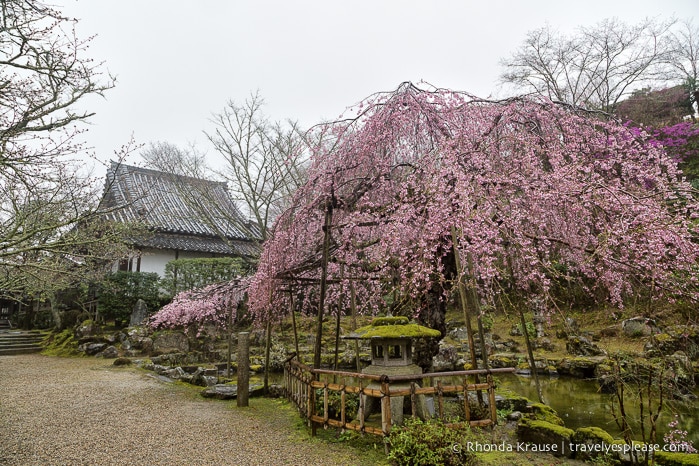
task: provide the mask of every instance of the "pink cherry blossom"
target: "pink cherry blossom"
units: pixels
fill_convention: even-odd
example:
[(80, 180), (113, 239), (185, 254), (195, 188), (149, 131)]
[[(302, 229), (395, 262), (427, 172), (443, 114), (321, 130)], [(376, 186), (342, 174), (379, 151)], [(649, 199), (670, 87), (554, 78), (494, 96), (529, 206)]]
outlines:
[[(547, 295), (554, 280), (579, 281), (593, 293), (617, 305), (640, 288), (652, 289), (656, 296), (696, 296), (697, 265), (696, 222), (691, 218), (698, 210), (689, 185), (682, 181), (676, 163), (660, 145), (649, 143), (647, 136), (617, 123), (600, 120), (543, 99), (517, 98), (499, 102), (484, 101), (464, 93), (438, 89), (424, 90), (406, 82), (395, 92), (375, 95), (360, 104), (357, 115), (315, 128), (313, 154), (307, 183), (296, 192), (291, 206), (278, 220), (265, 248), (249, 291), (251, 311), (262, 318), (287, 312), (290, 287), (303, 301), (303, 308), (314, 311), (326, 208), (332, 208), (331, 257), (329, 268), (328, 309), (349, 309), (351, 287), (361, 312), (374, 313), (395, 298), (417, 306), (421, 296), (438, 287), (444, 300), (453, 292), (453, 280), (461, 276), (473, 284), (484, 301), (491, 302), (500, 294), (513, 291), (526, 295)], [(452, 227), (456, 227), (464, 270), (448, 270)]]

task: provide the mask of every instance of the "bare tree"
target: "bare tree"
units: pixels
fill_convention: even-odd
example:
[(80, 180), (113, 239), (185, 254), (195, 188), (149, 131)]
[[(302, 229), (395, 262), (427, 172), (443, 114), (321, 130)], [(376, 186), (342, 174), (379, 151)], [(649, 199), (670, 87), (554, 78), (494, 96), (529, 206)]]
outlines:
[(216, 172), (229, 181), (231, 193), (237, 201), (241, 201), (259, 227), (265, 240), (274, 218), (283, 210), (289, 197), (304, 181), (305, 174), (304, 163), (307, 156), (305, 139), (297, 123), (290, 121), (286, 123), (272, 122), (265, 116), (262, 110), (264, 102), (259, 93), (255, 93), (241, 105), (230, 100), (220, 113), (212, 115), (214, 130), (205, 134), (224, 161), (224, 168)]
[(81, 40), (75, 35), (75, 21), (64, 17), (57, 11), (36, 0), (0, 0), (0, 294), (13, 297), (20, 295), (49, 295), (64, 284), (84, 274), (85, 266), (105, 260), (121, 253), (117, 238), (123, 233), (122, 229), (106, 225), (101, 220), (103, 212), (99, 204), (101, 185), (87, 173), (80, 174), (78, 157), (86, 153), (78, 139), (82, 130), (76, 125), (90, 117), (92, 113), (76, 110), (76, 106), (85, 96), (102, 93), (113, 87), (113, 80), (101, 72), (101, 65), (84, 56), (91, 39)]
[(148, 147), (139, 154), (147, 166), (169, 174), (204, 179), (211, 175), (211, 171), (207, 164), (205, 154), (200, 153), (195, 145), (191, 145), (186, 148), (182, 148), (174, 144), (164, 141), (150, 142)]
[(634, 25), (628, 25), (616, 19), (607, 19), (592, 27), (581, 27), (571, 36), (559, 33), (548, 26), (529, 32), (522, 46), (510, 57), (500, 63), (505, 67), (500, 79), (502, 83), (511, 85), (520, 91), (542, 94), (554, 100), (590, 109), (613, 112), (618, 102), (628, 96), (634, 90), (662, 83), (662, 87), (667, 87), (668, 65), (674, 51), (670, 31), (675, 21), (661, 22), (650, 18)]
[(696, 113), (699, 109), (697, 105), (699, 102), (699, 28), (690, 20), (686, 20), (681, 22), (671, 36), (671, 43), (672, 51), (669, 61), (674, 78), (684, 83), (690, 95), (691, 102)]

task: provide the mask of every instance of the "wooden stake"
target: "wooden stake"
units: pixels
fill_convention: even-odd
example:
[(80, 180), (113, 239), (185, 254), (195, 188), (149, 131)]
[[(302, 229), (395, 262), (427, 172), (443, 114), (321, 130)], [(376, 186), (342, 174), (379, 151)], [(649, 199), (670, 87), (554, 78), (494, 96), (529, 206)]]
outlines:
[(318, 369), (321, 365), (322, 335), (323, 316), (324, 312), (325, 300), (327, 288), (327, 271), (332, 220), (332, 215), (333, 209), (331, 199), (326, 202), (325, 220), (323, 229), (324, 231), (324, 237), (321, 261), (320, 293), (319, 300), (319, 305), (317, 319), (317, 324), (316, 339), (314, 347), (314, 368)]
[[(475, 350), (475, 346), (472, 327), (468, 307), (468, 297), (461, 275), (462, 269), (460, 255), (458, 248), (458, 241), (456, 229), (453, 225), (451, 231), (454, 254), (458, 277), (458, 288), (460, 297), (461, 305), (467, 331), (467, 335), (472, 368), (473, 369), (478, 369), (478, 365)], [(477, 397), (480, 405), (483, 406), (483, 398), (482, 393), (479, 389), (477, 392)], [(475, 375), (475, 384), (481, 383), (480, 382), (478, 375)]]

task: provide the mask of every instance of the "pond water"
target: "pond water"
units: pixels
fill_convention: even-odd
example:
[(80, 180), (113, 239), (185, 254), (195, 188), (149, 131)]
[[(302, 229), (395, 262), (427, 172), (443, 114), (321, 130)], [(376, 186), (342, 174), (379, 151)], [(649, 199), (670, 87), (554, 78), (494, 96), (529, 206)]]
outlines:
[[(558, 412), (567, 427), (574, 429), (587, 426), (597, 426), (607, 431), (615, 437), (620, 437), (620, 431), (615, 422), (612, 412), (611, 395), (600, 393), (597, 381), (560, 377), (540, 377), (545, 402)], [(687, 440), (699, 449), (699, 400), (688, 402), (666, 402), (657, 423), (657, 442), (664, 445), (663, 436), (668, 430), (668, 424), (678, 415), (679, 424), (677, 428), (688, 431)], [(538, 399), (534, 378), (507, 374), (496, 376), (498, 390), (507, 390), (534, 401)], [(636, 438), (640, 439), (640, 427), (638, 421), (638, 401), (633, 399), (634, 394), (626, 401), (627, 413), (634, 416), (632, 427), (637, 434)], [(699, 396), (699, 389), (694, 393)]]

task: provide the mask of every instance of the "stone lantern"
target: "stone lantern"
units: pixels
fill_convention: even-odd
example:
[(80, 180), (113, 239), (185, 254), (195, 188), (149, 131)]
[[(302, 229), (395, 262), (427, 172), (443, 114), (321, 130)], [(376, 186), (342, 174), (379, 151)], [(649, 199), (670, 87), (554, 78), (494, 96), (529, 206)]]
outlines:
[[(407, 317), (376, 317), (370, 325), (358, 329), (343, 338), (348, 339), (370, 339), (372, 364), (362, 370), (362, 373), (380, 376), (384, 375), (389, 377), (403, 375), (418, 375), (422, 373), (422, 368), (412, 363), (412, 339), (417, 338), (437, 338), (441, 335), (439, 331), (410, 322)], [(401, 424), (403, 420), (404, 396), (399, 396), (391, 397), (391, 418), (394, 424)], [(363, 415), (365, 420), (373, 412), (378, 411), (379, 400), (373, 397), (362, 395), (365, 407)], [(426, 401), (424, 395), (418, 395), (415, 415), (423, 419), (429, 418)], [(410, 388), (410, 382), (391, 382), (390, 386), (392, 390)], [(379, 390), (382, 386), (377, 381), (371, 381), (366, 388)]]

